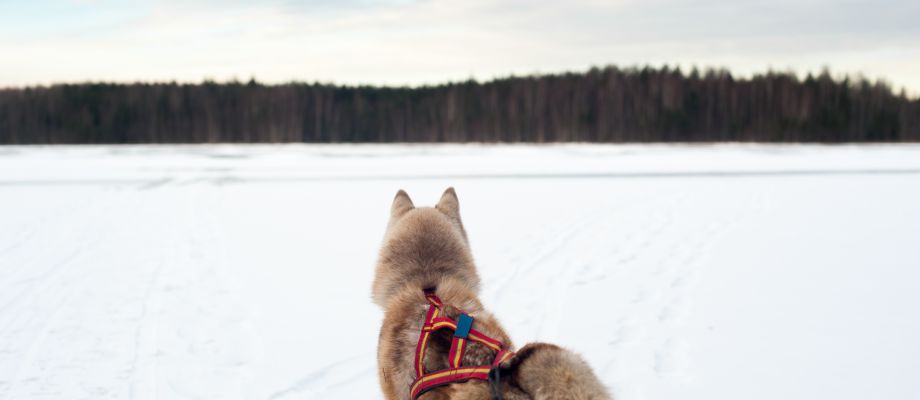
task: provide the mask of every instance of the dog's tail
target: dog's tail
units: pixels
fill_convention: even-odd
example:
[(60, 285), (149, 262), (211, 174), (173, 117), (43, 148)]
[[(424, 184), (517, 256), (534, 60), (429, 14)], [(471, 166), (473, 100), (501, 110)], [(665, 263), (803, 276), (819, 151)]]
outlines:
[(506, 367), (514, 384), (530, 395), (534, 399), (584, 399), (598, 400), (611, 399), (610, 394), (594, 373), (589, 365), (578, 355), (571, 351), (551, 344), (541, 343), (530, 343), (517, 351), (515, 357), (508, 361)]

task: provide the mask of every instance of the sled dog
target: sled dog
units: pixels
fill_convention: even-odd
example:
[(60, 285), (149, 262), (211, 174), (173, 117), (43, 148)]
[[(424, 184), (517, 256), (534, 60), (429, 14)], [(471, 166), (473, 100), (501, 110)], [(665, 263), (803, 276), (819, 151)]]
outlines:
[[(379, 336), (378, 353), (378, 375), (386, 399), (508, 399), (610, 399), (608, 391), (599, 381), (589, 365), (577, 354), (558, 346), (545, 343), (531, 343), (517, 349), (495, 316), (486, 310), (478, 298), (480, 282), (460, 215), (458, 198), (453, 188), (447, 188), (435, 207), (416, 207), (406, 192), (401, 190), (396, 194), (377, 263), (372, 289), (372, 300), (382, 308), (385, 314)], [(524, 297), (534, 293), (521, 293)]]

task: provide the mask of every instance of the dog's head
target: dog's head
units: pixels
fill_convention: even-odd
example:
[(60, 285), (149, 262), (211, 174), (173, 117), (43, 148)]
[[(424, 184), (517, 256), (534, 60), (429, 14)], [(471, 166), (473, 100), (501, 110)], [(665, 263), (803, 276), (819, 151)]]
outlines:
[(416, 207), (406, 192), (401, 189), (396, 195), (392, 203), (390, 216), (376, 271), (373, 287), (373, 298), (376, 303), (385, 307), (389, 299), (395, 292), (408, 285), (417, 290), (435, 287), (446, 279), (459, 279), (473, 289), (478, 288), (479, 280), (474, 267), (465, 231), (460, 216), (459, 203), (455, 190), (449, 187), (443, 194), (435, 207)]

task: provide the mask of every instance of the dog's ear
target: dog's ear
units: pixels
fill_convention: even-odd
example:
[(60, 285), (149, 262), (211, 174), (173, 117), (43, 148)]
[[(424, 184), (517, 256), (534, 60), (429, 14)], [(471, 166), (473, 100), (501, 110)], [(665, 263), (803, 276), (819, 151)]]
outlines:
[(401, 216), (407, 212), (415, 208), (414, 204), (408, 195), (404, 190), (400, 189), (397, 193), (393, 201), (391, 208), (391, 220)]
[(460, 222), (459, 205), (459, 201), (453, 187), (450, 187), (445, 190), (435, 208)]

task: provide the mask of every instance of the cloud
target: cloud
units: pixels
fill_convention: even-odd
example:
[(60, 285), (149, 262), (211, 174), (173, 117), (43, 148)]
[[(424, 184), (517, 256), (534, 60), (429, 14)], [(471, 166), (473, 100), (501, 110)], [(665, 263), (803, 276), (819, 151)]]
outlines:
[[(220, 79), (256, 77), (263, 81), (316, 80), (350, 83), (415, 84), (471, 77), (486, 78), (518, 73), (582, 70), (592, 65), (674, 64), (724, 66), (745, 74), (772, 68), (806, 71), (830, 66), (835, 70), (886, 78), (920, 91), (920, 77), (912, 71), (920, 70), (920, 27), (911, 19), (920, 14), (920, 1), (689, 1), (667, 0), (635, 1), (499, 1), (495, 0), (439, 1), (380, 0), (310, 1), (280, 0), (261, 1), (163, 0), (132, 8), (115, 6), (115, 2), (101, 0), (92, 2), (40, 2), (18, 11), (0, 7), (0, 25), (17, 20), (0, 31), (14, 33), (0, 37), (0, 86), (83, 80), (200, 80), (206, 77)], [(58, 13), (54, 25), (36, 17), (50, 10)]]

